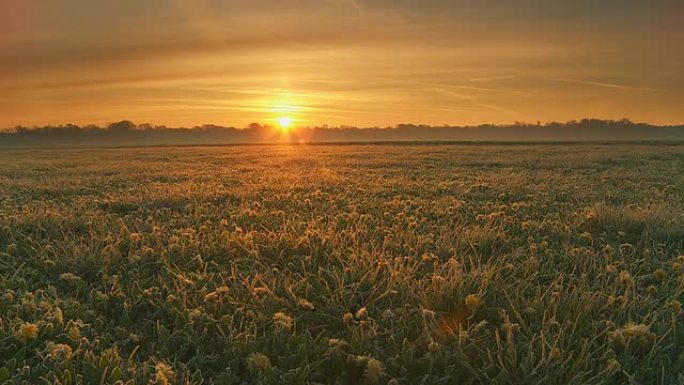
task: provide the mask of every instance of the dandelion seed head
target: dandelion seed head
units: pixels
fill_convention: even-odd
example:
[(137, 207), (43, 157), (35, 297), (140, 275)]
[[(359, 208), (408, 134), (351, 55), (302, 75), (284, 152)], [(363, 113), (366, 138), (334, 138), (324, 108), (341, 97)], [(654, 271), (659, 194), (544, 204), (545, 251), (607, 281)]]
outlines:
[(375, 383), (381, 379), (384, 374), (384, 365), (378, 360), (374, 358), (369, 358), (366, 363), (365, 378), (368, 382)]
[(250, 365), (255, 369), (261, 371), (265, 371), (271, 368), (271, 362), (268, 356), (262, 353), (253, 353), (248, 356), (247, 360)]

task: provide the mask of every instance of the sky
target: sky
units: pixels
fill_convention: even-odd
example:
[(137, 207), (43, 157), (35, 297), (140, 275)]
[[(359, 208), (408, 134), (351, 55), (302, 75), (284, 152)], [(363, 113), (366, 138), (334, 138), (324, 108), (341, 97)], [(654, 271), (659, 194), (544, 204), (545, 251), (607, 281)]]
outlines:
[(0, 0), (0, 127), (73, 123), (101, 125), (124, 119), (170, 126), (213, 124), (242, 127), (254, 122), (273, 124), (288, 118), (296, 125), (390, 126), (402, 123), (464, 125), (494, 123), (565, 121), (587, 117), (614, 119), (626, 117), (636, 121), (663, 124), (684, 124), (684, 22), (684, 1), (678, 0), (518, 0), (143, 0)]

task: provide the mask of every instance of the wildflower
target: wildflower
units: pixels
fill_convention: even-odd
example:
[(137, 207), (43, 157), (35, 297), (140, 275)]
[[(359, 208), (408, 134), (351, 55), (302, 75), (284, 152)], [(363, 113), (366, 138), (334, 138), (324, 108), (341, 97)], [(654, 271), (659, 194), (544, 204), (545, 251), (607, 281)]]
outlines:
[(189, 313), (189, 317), (190, 321), (194, 321), (193, 322), (202, 315), (202, 313), (201, 309), (198, 308), (193, 310)]
[(177, 297), (175, 295), (171, 294), (169, 294), (166, 299), (167, 303), (174, 303), (177, 299)]
[(364, 307), (362, 307), (356, 312), (355, 317), (356, 319), (363, 320), (367, 318), (367, 309)]
[(267, 293), (268, 291), (269, 290), (264, 287), (255, 287), (252, 292), (253, 295), (257, 297)]
[(383, 311), (382, 315), (382, 319), (385, 321), (389, 321), (394, 318), (394, 313), (391, 309), (387, 309)]
[(167, 385), (173, 382), (174, 373), (171, 367), (159, 361), (155, 366), (155, 384)]
[(230, 289), (226, 286), (221, 286), (216, 289), (215, 292), (221, 295), (225, 295), (228, 294), (229, 290)]
[(672, 265), (672, 269), (676, 271), (678, 271), (682, 269), (682, 264), (679, 262), (673, 262)]
[(631, 274), (627, 271), (624, 270), (620, 272), (618, 279), (621, 284), (625, 284), (626, 285), (631, 284), (633, 280)]
[(654, 278), (656, 282), (660, 283), (663, 282), (666, 277), (666, 274), (664, 270), (662, 269), (658, 269), (653, 272), (653, 278)]
[(589, 242), (592, 240), (592, 235), (590, 232), (586, 231), (580, 235), (580, 239), (584, 241)]
[(647, 288), (647, 293), (650, 295), (655, 295), (657, 291), (657, 288), (653, 285), (649, 285)]
[(381, 379), (384, 374), (384, 367), (382, 363), (378, 360), (373, 358), (369, 358), (366, 363), (365, 378), (368, 382), (372, 383), (376, 383)]
[(70, 345), (62, 344), (56, 344), (50, 343), (48, 346), (50, 357), (55, 358), (60, 357), (68, 358), (72, 355), (73, 351)]
[(301, 298), (298, 303), (300, 307), (304, 309), (305, 310), (310, 310), (308, 311), (314, 310), (315, 307), (314, 306), (311, 302), (303, 298)]
[(681, 311), (682, 307), (682, 306), (681, 302), (675, 299), (670, 302), (670, 308), (674, 311), (672, 312), (678, 313)]
[(353, 322), (354, 318), (354, 316), (349, 312), (348, 312), (343, 315), (343, 322), (345, 323), (349, 323)]
[(561, 358), (562, 356), (561, 350), (556, 347), (554, 347), (550, 350), (549, 355), (549, 359), (552, 360), (556, 360)]
[(38, 326), (32, 323), (23, 323), (19, 328), (18, 334), (21, 339), (26, 340), (33, 339), (37, 337), (38, 333)]
[(606, 265), (606, 272), (610, 274), (614, 272), (616, 268), (614, 265), (610, 264)]
[(63, 314), (62, 310), (58, 307), (56, 307), (52, 312), (50, 316), (50, 318), (51, 320), (56, 322), (59, 323), (63, 322), (64, 318), (63, 319)]
[(204, 301), (205, 303), (209, 303), (213, 302), (217, 300), (219, 296), (218, 293), (214, 292), (210, 292), (204, 296)]
[(80, 281), (81, 279), (80, 277), (74, 274), (70, 273), (66, 272), (68, 273), (64, 273), (60, 274), (60, 279), (68, 283), (76, 283)]
[(67, 334), (71, 340), (76, 340), (80, 339), (81, 335), (80, 331), (78, 326), (74, 324), (67, 329)]
[(655, 336), (649, 329), (648, 325), (629, 323), (622, 328), (610, 334), (613, 340), (625, 346), (633, 342), (640, 348), (648, 348), (655, 340)]
[(293, 325), (293, 318), (283, 312), (276, 312), (273, 317), (274, 324), (277, 329), (284, 330), (288, 330), (292, 329)]
[(174, 244), (169, 245), (168, 249), (170, 253), (175, 254), (176, 254), (180, 253), (181, 249), (182, 249), (180, 245), (176, 243), (172, 243)]
[(3, 294), (3, 299), (4, 301), (9, 303), (13, 302), (14, 298), (14, 294), (13, 293), (8, 291)]
[(265, 371), (271, 368), (271, 363), (269, 357), (262, 353), (253, 353), (248, 356), (247, 360), (251, 367), (260, 371)]
[(619, 361), (614, 358), (610, 358), (607, 363), (607, 368), (609, 372), (613, 373), (618, 371), (621, 370), (621, 365), (619, 362)]
[(152, 257), (154, 253), (154, 249), (150, 247), (146, 246), (145, 246), (141, 248), (142, 254), (142, 255), (147, 258), (151, 258)]
[(470, 294), (466, 296), (465, 300), (465, 304), (468, 309), (473, 310), (480, 306), (481, 301), (480, 299), (477, 295), (473, 294)]
[(17, 248), (16, 244), (12, 243), (6, 247), (6, 252), (11, 255), (13, 255), (16, 253), (17, 249)]
[(612, 246), (608, 245), (606, 245), (603, 250), (603, 252), (606, 257), (610, 257), (613, 255), (614, 249)]
[(136, 233), (138, 232), (129, 234), (129, 241), (132, 243), (137, 243), (141, 241), (142, 241), (143, 237), (141, 233)]

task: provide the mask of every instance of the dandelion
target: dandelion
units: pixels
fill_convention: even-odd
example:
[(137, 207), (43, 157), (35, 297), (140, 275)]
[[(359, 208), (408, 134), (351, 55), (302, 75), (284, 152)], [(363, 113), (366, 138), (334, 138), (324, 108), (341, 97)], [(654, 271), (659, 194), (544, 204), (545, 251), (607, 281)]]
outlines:
[(155, 366), (155, 384), (166, 385), (172, 383), (174, 377), (174, 373), (171, 367), (159, 361)]
[(607, 265), (606, 266), (606, 272), (610, 274), (612, 274), (616, 269), (617, 268), (614, 265), (610, 264)]
[(145, 246), (141, 248), (142, 254), (145, 258), (151, 258), (154, 254), (154, 249), (150, 247), (146, 246)]
[(271, 368), (271, 362), (268, 356), (262, 353), (253, 353), (248, 356), (247, 361), (251, 367), (260, 371), (266, 371)]
[(466, 296), (465, 300), (465, 304), (468, 309), (473, 310), (474, 310), (480, 306), (481, 301), (479, 297), (480, 296), (478, 296), (474, 294), (470, 294)]
[(50, 320), (54, 321), (58, 323), (62, 323), (64, 319), (62, 310), (58, 307), (56, 307), (52, 312), (50, 316)]
[(639, 347), (645, 349), (652, 345), (655, 340), (655, 335), (649, 329), (648, 325), (629, 323), (622, 328), (612, 333), (611, 334), (611, 338), (615, 341), (625, 346), (634, 343)]
[(383, 311), (382, 315), (382, 319), (387, 322), (388, 321), (392, 320), (394, 317), (395, 316), (393, 311), (391, 309), (387, 309)]
[(368, 313), (366, 308), (364, 307), (362, 307), (356, 312), (355, 317), (356, 319), (363, 320), (367, 318)]
[(647, 288), (647, 293), (650, 295), (655, 295), (657, 291), (657, 288), (653, 285), (649, 285)]
[(682, 264), (679, 262), (673, 262), (672, 265), (672, 269), (676, 271), (680, 271), (682, 268)]
[(137, 243), (143, 240), (143, 235), (140, 233), (136, 233), (138, 232), (129, 234), (129, 241), (132, 243)]
[(632, 283), (633, 281), (631, 274), (628, 271), (622, 270), (619, 275), (618, 280), (621, 284), (628, 285)]
[(672, 300), (669, 305), (673, 312), (678, 313), (681, 311), (682, 307), (682, 306), (681, 302), (675, 299), (676, 300)]
[(662, 269), (658, 269), (653, 272), (653, 277), (655, 281), (659, 283), (663, 282), (666, 277), (666, 272)]
[(189, 320), (193, 322), (202, 315), (202, 313), (201, 309), (197, 308), (196, 308), (189, 313)]
[(586, 231), (580, 235), (580, 239), (586, 242), (590, 242), (592, 239), (592, 235), (590, 232)]
[(21, 339), (25, 340), (28, 340), (36, 338), (38, 334), (38, 328), (36, 324), (30, 323), (25, 323), (19, 326), (18, 335)]
[(557, 360), (561, 358), (562, 356), (561, 350), (556, 347), (554, 347), (550, 350), (549, 355), (549, 359), (552, 360)]
[(384, 374), (384, 365), (378, 360), (374, 358), (369, 358), (366, 363), (366, 369), (364, 375), (366, 380), (371, 383), (376, 383), (381, 379)]
[(13, 293), (8, 291), (3, 294), (3, 300), (8, 303), (10, 303), (14, 301), (14, 295)]
[(81, 335), (79, 328), (77, 325), (74, 324), (67, 329), (67, 334), (71, 340), (76, 340), (80, 339)]
[(612, 373), (616, 372), (620, 370), (621, 370), (621, 365), (618, 360), (617, 360), (614, 358), (610, 358), (607, 363), (607, 370)]
[(64, 344), (57, 344), (49, 343), (48, 348), (50, 357), (55, 358), (61, 357), (68, 358), (72, 355), (73, 351), (70, 345)]
[(614, 248), (610, 245), (606, 245), (603, 250), (603, 252), (604, 256), (609, 257), (611, 257), (612, 256), (614, 252)]
[(69, 272), (60, 274), (60, 279), (68, 283), (76, 283), (80, 281), (81, 279), (80, 277), (72, 273), (67, 273)]
[(168, 249), (171, 254), (178, 254), (180, 253), (182, 248), (181, 247), (179, 244), (175, 243), (169, 245)]
[(220, 286), (214, 291), (217, 293), (221, 295), (227, 295), (229, 291), (229, 288), (226, 286)]
[(350, 312), (346, 312), (343, 316), (343, 322), (346, 323), (352, 323), (354, 320), (354, 314), (353, 316)]
[(303, 298), (301, 298), (298, 302), (299, 305), (302, 309), (310, 311), (315, 309), (314, 305), (309, 301)]
[(210, 292), (204, 296), (204, 303), (211, 303), (217, 300), (219, 296), (218, 293), (214, 292)]
[(277, 329), (284, 330), (288, 331), (292, 329), (293, 325), (293, 318), (283, 312), (276, 312), (273, 317), (274, 324)]

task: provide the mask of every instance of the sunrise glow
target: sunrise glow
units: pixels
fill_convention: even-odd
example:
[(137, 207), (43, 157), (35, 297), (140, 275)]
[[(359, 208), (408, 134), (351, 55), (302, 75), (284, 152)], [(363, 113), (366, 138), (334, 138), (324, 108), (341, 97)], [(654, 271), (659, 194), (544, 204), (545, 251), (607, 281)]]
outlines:
[(289, 130), (291, 125), (292, 125), (292, 118), (286, 116), (282, 116), (277, 119), (278, 125), (281, 130), (285, 131)]

